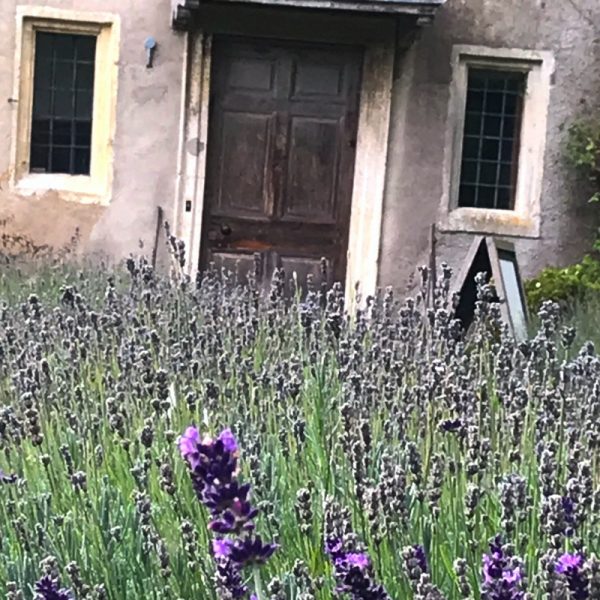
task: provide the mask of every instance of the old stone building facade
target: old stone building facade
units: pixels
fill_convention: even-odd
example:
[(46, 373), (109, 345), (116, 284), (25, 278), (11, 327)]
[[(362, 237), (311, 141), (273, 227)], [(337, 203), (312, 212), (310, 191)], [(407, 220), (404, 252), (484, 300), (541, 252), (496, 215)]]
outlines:
[(367, 293), (384, 284), (406, 289), (416, 266), (428, 260), (431, 226), (436, 224), (438, 259), (459, 267), (475, 234), (486, 233), (515, 240), (523, 273), (530, 276), (548, 264), (562, 264), (578, 259), (595, 236), (594, 210), (585, 201), (588, 190), (564, 164), (563, 150), (570, 122), (600, 108), (600, 3), (596, 0), (182, 0), (49, 0), (44, 2), (3, 0), (0, 7), (0, 231), (21, 234), (38, 243), (61, 247), (79, 230), (84, 251), (103, 251), (117, 258), (155, 245), (158, 207), (186, 244), (190, 271), (213, 261), (243, 272), (258, 254), (265, 277), (278, 264), (301, 275), (320, 272), (320, 257), (327, 258), (329, 277), (345, 280), (349, 290), (358, 280)]

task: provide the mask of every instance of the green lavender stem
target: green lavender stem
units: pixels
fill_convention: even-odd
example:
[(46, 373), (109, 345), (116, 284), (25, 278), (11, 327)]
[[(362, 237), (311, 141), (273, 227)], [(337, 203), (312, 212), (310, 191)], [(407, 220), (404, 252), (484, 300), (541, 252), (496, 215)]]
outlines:
[(254, 567), (253, 572), (253, 576), (255, 589), (255, 593), (258, 600), (266, 600), (266, 597), (263, 591), (261, 573), (260, 575), (260, 570), (258, 567)]

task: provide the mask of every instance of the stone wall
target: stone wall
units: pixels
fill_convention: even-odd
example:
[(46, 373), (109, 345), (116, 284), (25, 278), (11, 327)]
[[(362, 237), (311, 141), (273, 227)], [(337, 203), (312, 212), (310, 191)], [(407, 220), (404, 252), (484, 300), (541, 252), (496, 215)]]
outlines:
[[(540, 239), (519, 239), (517, 246), (523, 272), (527, 277), (548, 264), (563, 264), (579, 259), (594, 239), (598, 209), (585, 203), (589, 191), (564, 163), (563, 150), (569, 124), (574, 118), (600, 107), (600, 5), (597, 0), (567, 0), (547, 3), (540, 0), (448, 0), (431, 27), (424, 29), (411, 49), (398, 60), (394, 88), (380, 256), (379, 284), (392, 285), (402, 291), (410, 287), (415, 267), (428, 261), (430, 225), (437, 221), (444, 184), (443, 170), (451, 75), (451, 52), (454, 44), (473, 44), (493, 47), (552, 50), (556, 63), (548, 123)], [(0, 230), (29, 236), (40, 244), (61, 245), (68, 242), (78, 227), (84, 248), (122, 256), (142, 246), (150, 251), (155, 238), (157, 206), (162, 206), (168, 219), (173, 213), (177, 173), (186, 35), (170, 30), (170, 3), (157, 0), (141, 3), (134, 0), (47, 0), (44, 5), (58, 8), (110, 12), (120, 16), (121, 28), (116, 132), (114, 140), (114, 177), (111, 203), (104, 206), (67, 201), (57, 190), (31, 196), (17, 196), (10, 188), (11, 129), (17, 104), (8, 100), (13, 97), (16, 0), (2, 0), (0, 8)], [(437, 257), (458, 268), (473, 236), (462, 234), (440, 234)], [(151, 35), (159, 42), (153, 69), (147, 69), (144, 40)]]
[[(452, 48), (454, 44), (484, 45), (492, 47), (549, 50), (554, 54), (556, 66), (550, 101), (541, 207), (541, 234), (539, 239), (517, 240), (517, 251), (524, 276), (531, 276), (547, 265), (563, 265), (579, 259), (590, 246), (595, 236), (600, 211), (586, 202), (590, 191), (565, 163), (564, 149), (568, 128), (574, 119), (600, 108), (600, 4), (595, 0), (573, 0), (557, 2), (544, 2), (540, 0), (449, 0), (439, 12), (432, 27), (423, 31), (399, 70), (394, 89), (395, 106), (407, 106), (406, 111), (392, 117), (386, 193), (380, 261), (380, 284), (394, 286), (403, 291), (410, 286), (416, 266), (428, 263), (430, 226), (437, 221), (443, 190), (444, 147), (448, 116)], [(444, 260), (458, 269), (464, 259), (473, 235), (439, 234), (438, 261)]]
[[(158, 204), (169, 214), (172, 209), (176, 178), (178, 137), (182, 84), (182, 69), (185, 37), (170, 29), (170, 6), (168, 2), (143, 3), (133, 0), (48, 0), (37, 5), (73, 10), (109, 12), (119, 16), (121, 28), (116, 130), (114, 141), (114, 175), (112, 199), (108, 207), (66, 200), (61, 193), (53, 190), (34, 195), (20, 196), (10, 190), (11, 129), (17, 104), (7, 100), (13, 96), (16, 38), (16, 0), (3, 0), (0, 4), (0, 221), (3, 232), (31, 237), (37, 243), (59, 247), (68, 242), (78, 227), (83, 248), (103, 251), (118, 256), (135, 250), (141, 245), (147, 248), (153, 244)], [(147, 70), (144, 40), (151, 35), (159, 42), (153, 68)], [(19, 5), (36, 3), (19, 0)]]

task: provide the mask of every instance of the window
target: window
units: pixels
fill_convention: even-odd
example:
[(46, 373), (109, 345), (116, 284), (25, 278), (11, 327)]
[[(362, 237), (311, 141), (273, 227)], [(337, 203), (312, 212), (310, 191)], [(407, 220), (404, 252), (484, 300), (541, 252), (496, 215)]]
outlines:
[(486, 234), (532, 237), (539, 237), (543, 169), (548, 108), (554, 61), (550, 52), (509, 49), (497, 49), (475, 46), (455, 46), (453, 53), (453, 74), (445, 149), (444, 188), (438, 225), (440, 230)]
[(480, 273), (485, 273), (487, 281), (491, 281), (494, 285), (496, 296), (494, 300), (500, 304), (500, 311), (503, 319), (511, 329), (516, 339), (520, 341), (526, 339), (528, 334), (528, 319), (527, 306), (515, 248), (512, 243), (487, 236), (475, 236), (460, 272), (453, 286), (458, 298), (456, 314), (466, 333), (470, 330), (474, 320), (477, 300), (477, 289), (476, 276)]
[(513, 210), (518, 170), (518, 162), (521, 118), (525, 85), (525, 77), (523, 73), (469, 68), (461, 172), (458, 205), (462, 207), (488, 208), (507, 210)]
[(33, 107), (31, 133), (30, 172), (81, 174), (90, 175), (90, 166), (96, 37), (92, 36), (37, 32), (35, 43), (35, 62), (33, 92)]
[(511, 247), (500, 248), (498, 250), (498, 258), (506, 308), (506, 312), (510, 319), (515, 335), (518, 339), (523, 340), (527, 338), (528, 328), (526, 307), (527, 305), (521, 280), (515, 250)]
[(107, 204), (111, 197), (113, 164), (113, 140), (115, 127), (119, 44), (119, 17), (105, 13), (58, 9), (39, 6), (18, 6), (17, 11), (17, 49), (15, 59), (15, 85), (13, 96), (17, 100), (12, 135), (11, 184), (17, 194), (42, 194), (48, 190), (54, 190), (65, 200)]

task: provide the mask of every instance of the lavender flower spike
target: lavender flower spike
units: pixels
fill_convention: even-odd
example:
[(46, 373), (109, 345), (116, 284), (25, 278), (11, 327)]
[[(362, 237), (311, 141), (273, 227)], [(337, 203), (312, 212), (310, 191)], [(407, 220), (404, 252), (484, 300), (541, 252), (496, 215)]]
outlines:
[(349, 594), (352, 600), (391, 600), (385, 589), (374, 581), (371, 562), (367, 554), (363, 552), (347, 551), (341, 539), (327, 539), (325, 545), (325, 551), (329, 556), (333, 564), (335, 577), (338, 585), (337, 592)]
[(420, 568), (423, 573), (428, 573), (428, 567), (426, 555), (423, 546), (419, 545), (415, 545), (413, 548), (414, 552), (414, 556), (417, 561)]
[(212, 544), (213, 554), (216, 559), (226, 558), (231, 555), (231, 551), (232, 541), (229, 539), (224, 539), (218, 538), (213, 540)]
[(584, 556), (580, 553), (565, 553), (558, 558), (555, 568), (556, 572), (562, 574), (566, 579), (571, 595), (574, 600), (587, 600), (589, 597), (589, 582), (583, 568), (585, 560)]
[(13, 474), (9, 475), (5, 473), (1, 468), (0, 470), (0, 483), (3, 484), (5, 483), (10, 484), (15, 483), (17, 480), (17, 475)]
[(500, 537), (498, 535), (490, 544), (490, 553), (483, 556), (483, 574), (484, 578), (481, 596), (482, 600), (523, 600), (525, 597), (524, 583), (522, 575), (522, 568), (518, 559), (506, 555), (505, 551), (502, 546)]
[(403, 549), (403, 555), (407, 576), (414, 592), (415, 591), (421, 579), (421, 576), (428, 573), (428, 567), (426, 555), (423, 546), (419, 545), (411, 545), (413, 546), (408, 546)]
[(36, 600), (73, 600), (74, 597), (71, 591), (65, 588), (60, 588), (60, 583), (58, 578), (54, 578), (49, 575), (45, 575), (35, 584)]
[(188, 427), (178, 442), (181, 454), (188, 465), (196, 496), (210, 512), (212, 517), (208, 528), (218, 536), (212, 541), (212, 551), (217, 567), (216, 574), (217, 586), (231, 598), (247, 598), (248, 587), (243, 583), (242, 572), (244, 568), (262, 564), (270, 558), (277, 548), (276, 544), (263, 542), (259, 536), (253, 534), (255, 527), (254, 520), (260, 511), (250, 502), (250, 484), (243, 484), (238, 479), (238, 443), (230, 429), (223, 430), (215, 440), (209, 437), (202, 438), (197, 428)]
[(228, 429), (223, 430), (219, 436), (218, 439), (222, 442), (225, 449), (226, 450), (234, 455), (238, 450), (238, 446), (237, 441), (229, 428)]
[(191, 469), (193, 470), (198, 466), (199, 462), (198, 446), (200, 443), (200, 434), (197, 428), (189, 426), (181, 437), (179, 438), (178, 443), (182, 457), (189, 463)]
[(216, 575), (215, 573), (216, 586), (220, 593), (219, 597), (223, 597), (235, 599), (242, 599), (247, 597), (248, 587), (244, 584), (239, 567), (231, 560), (227, 558), (221, 558), (216, 560)]

